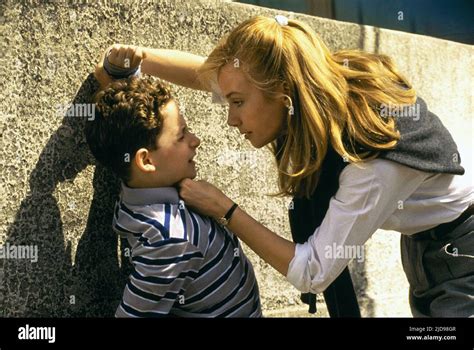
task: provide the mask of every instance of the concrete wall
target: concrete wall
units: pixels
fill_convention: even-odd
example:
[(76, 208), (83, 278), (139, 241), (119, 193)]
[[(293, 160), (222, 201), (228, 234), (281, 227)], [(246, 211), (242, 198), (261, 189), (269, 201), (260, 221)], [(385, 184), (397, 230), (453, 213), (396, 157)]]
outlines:
[[(118, 181), (109, 171), (94, 165), (83, 136), (84, 120), (58, 113), (58, 105), (87, 102), (96, 87), (91, 75), (99, 52), (112, 43), (125, 43), (143, 46), (182, 49), (206, 56), (221, 36), (241, 21), (257, 14), (274, 15), (274, 10), (226, 2), (202, 1), (170, 1), (114, 3), (110, 2), (66, 4), (52, 1), (23, 3), (1, 2), (0, 7), (1, 44), (0, 100), (0, 245), (9, 246), (31, 245), (38, 247), (38, 262), (22, 259), (0, 259), (0, 316), (112, 316), (120, 298), (130, 266), (119, 250), (123, 247), (110, 228), (113, 204), (118, 192)], [(306, 21), (319, 33), (332, 49), (357, 48), (386, 53), (393, 56), (435, 113), (439, 115), (458, 141), (465, 166), (472, 170), (472, 47), (436, 39), (294, 14), (296, 18)], [(226, 107), (212, 104), (208, 94), (175, 87), (177, 97), (185, 107), (188, 122), (203, 141), (198, 156), (200, 166), (199, 176), (215, 183), (270, 229), (289, 237), (287, 214), (288, 199), (274, 199), (265, 194), (276, 191), (276, 177), (269, 151), (253, 149), (225, 124)], [(410, 316), (407, 301), (407, 284), (399, 263), (398, 233), (380, 231), (368, 242), (366, 261), (352, 265), (364, 316)], [(306, 316), (306, 307), (299, 302), (299, 293), (265, 263), (249, 251), (259, 280), (265, 314), (269, 316)], [(321, 303), (318, 315), (328, 315)]]

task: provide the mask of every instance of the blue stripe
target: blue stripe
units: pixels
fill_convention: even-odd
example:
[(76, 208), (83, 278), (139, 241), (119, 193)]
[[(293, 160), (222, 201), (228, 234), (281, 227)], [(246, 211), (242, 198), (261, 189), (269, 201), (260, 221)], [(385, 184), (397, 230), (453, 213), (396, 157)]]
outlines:
[(215, 225), (213, 220), (208, 220), (210, 221), (211, 231), (209, 235), (209, 239), (208, 248), (211, 245), (215, 237), (216, 231)]
[(225, 234), (224, 239), (224, 243), (223, 247), (215, 257), (209, 262), (201, 268), (199, 272), (199, 276), (201, 276), (207, 272), (211, 269), (217, 264), (220, 263), (228, 246), (230, 242), (230, 241)]
[(156, 220), (148, 217), (142, 214), (136, 213), (131, 210), (128, 208), (122, 203), (120, 203), (120, 208), (126, 213), (138, 221), (151, 225), (159, 231), (165, 239), (169, 238), (169, 230), (168, 230), (160, 223)]
[(115, 227), (116, 229), (125, 233), (131, 234), (134, 236), (139, 236), (138, 241), (140, 241), (146, 247), (153, 247), (155, 248), (178, 243), (188, 243), (188, 241), (183, 239), (177, 238), (172, 237), (165, 240), (161, 240), (153, 243), (149, 243), (149, 239), (147, 237), (143, 236), (143, 233), (139, 232), (134, 232), (126, 229), (117, 223), (116, 222)]
[(165, 314), (156, 312), (142, 312), (135, 309), (127, 305), (122, 301), (121, 305), (120, 306), (128, 313), (138, 317), (149, 317), (160, 318), (165, 317), (169, 314)]
[(189, 243), (188, 241), (178, 238), (171, 237), (171, 238), (165, 240), (161, 240), (150, 244), (147, 238), (142, 236), (138, 239), (142, 242), (145, 247), (155, 247), (153, 248), (162, 247), (167, 245), (171, 245), (179, 243)]
[(187, 298), (186, 303), (188, 305), (196, 301), (200, 301), (200, 300), (205, 298), (208, 295), (214, 292), (228, 279), (231, 274), (235, 269), (236, 265), (237, 267), (240, 259), (233, 259), (231, 266), (221, 277), (214, 282), (208, 287), (198, 294), (190, 298)]
[(198, 271), (184, 271), (180, 273), (177, 277), (172, 277), (168, 278), (151, 276), (144, 276), (139, 273), (140, 272), (134, 271), (131, 274), (135, 279), (149, 283), (156, 284), (164, 285), (166, 284), (170, 284), (178, 279), (183, 279), (187, 277), (194, 279), (198, 274)]
[[(236, 305), (227, 310), (221, 314), (216, 316), (217, 317), (225, 317), (237, 310), (242, 306), (244, 305), (250, 300), (258, 295), (257, 292), (256, 286), (254, 283), (254, 286), (247, 297), (246, 298)], [(251, 313), (255, 312), (255, 308), (254, 308)]]
[(138, 237), (137, 240), (142, 243), (146, 247), (158, 247), (163, 246), (169, 244), (175, 243), (188, 242), (183, 240), (182, 239), (172, 238), (166, 240), (162, 240), (154, 243), (149, 243), (149, 241), (147, 237), (143, 236), (143, 233), (139, 232), (134, 232), (126, 229), (117, 223), (115, 225), (115, 229), (122, 232), (133, 235), (134, 237)]
[(175, 257), (169, 258), (155, 259), (145, 258), (140, 256), (136, 256), (132, 257), (132, 260), (138, 262), (142, 263), (146, 265), (154, 266), (161, 265), (165, 265), (177, 263), (186, 261), (190, 260), (194, 258), (203, 258), (203, 256), (201, 252), (192, 252), (194, 253), (190, 253)]
[(187, 232), (186, 217), (186, 213), (184, 209), (185, 208), (181, 208), (181, 202), (178, 207), (181, 215), (180, 214), (183, 225), (184, 233), (184, 239), (187, 239)]
[(171, 207), (169, 203), (165, 203), (164, 205), (165, 217), (164, 226), (167, 231), (170, 232), (170, 223), (171, 211)]
[(127, 284), (127, 286), (130, 290), (130, 291), (139, 296), (143, 298), (154, 302), (158, 302), (162, 300), (163, 299), (167, 299), (172, 301), (176, 300), (177, 296), (183, 293), (182, 289), (178, 292), (167, 292), (162, 296), (150, 293), (142, 290), (136, 286), (129, 280)]
[(246, 260), (245, 265), (245, 269), (243, 277), (242, 277), (240, 282), (236, 288), (224, 299), (220, 302), (207, 309), (200, 311), (200, 313), (211, 313), (226, 304), (235, 297), (235, 296), (245, 284), (248, 278), (248, 273), (249, 269), (248, 267), (248, 263)]
[(200, 231), (200, 227), (192, 211), (189, 211), (189, 212), (193, 226), (193, 233), (192, 231), (193, 237), (193, 245), (197, 247), (199, 246)]

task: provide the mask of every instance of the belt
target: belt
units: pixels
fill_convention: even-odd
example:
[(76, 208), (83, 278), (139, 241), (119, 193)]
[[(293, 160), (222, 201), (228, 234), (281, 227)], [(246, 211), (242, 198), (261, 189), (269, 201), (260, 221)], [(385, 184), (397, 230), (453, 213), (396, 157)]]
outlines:
[(458, 218), (450, 222), (441, 224), (433, 228), (415, 234), (411, 236), (412, 239), (419, 240), (430, 239), (439, 240), (443, 238), (447, 234), (452, 231), (458, 226), (468, 219), (470, 216), (474, 215), (474, 204), (471, 204)]

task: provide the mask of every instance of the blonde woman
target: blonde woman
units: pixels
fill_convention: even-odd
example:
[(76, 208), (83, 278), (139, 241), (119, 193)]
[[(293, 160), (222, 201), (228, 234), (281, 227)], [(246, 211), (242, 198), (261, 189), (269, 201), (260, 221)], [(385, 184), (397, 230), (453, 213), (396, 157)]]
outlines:
[[(136, 63), (142, 58), (141, 71), (187, 87), (217, 92), (229, 102), (228, 124), (239, 129), (255, 148), (271, 145), (278, 167), (280, 195), (293, 196), (294, 209), (289, 211), (294, 242), (288, 241), (255, 220), (218, 189), (204, 181), (183, 180), (179, 185), (181, 198), (202, 213), (220, 220), (262, 258), (286, 277), (289, 282), (302, 292), (320, 293), (326, 290), (346, 268), (352, 257), (326, 254), (333, 247), (361, 247), (378, 228), (402, 232), (401, 247), (402, 262), (410, 285), (410, 303), (414, 316), (474, 316), (474, 205), (474, 189), (461, 186), (459, 179), (464, 172), (456, 145), (448, 131), (415, 92), (410, 83), (398, 71), (390, 58), (383, 55), (347, 50), (332, 53), (307, 24), (281, 16), (270, 18), (259, 16), (243, 22), (224, 37), (206, 59), (183, 52), (119, 46), (114, 47), (109, 61), (120, 71), (126, 58)], [(107, 85), (108, 77), (100, 63), (95, 73), (102, 85)]]

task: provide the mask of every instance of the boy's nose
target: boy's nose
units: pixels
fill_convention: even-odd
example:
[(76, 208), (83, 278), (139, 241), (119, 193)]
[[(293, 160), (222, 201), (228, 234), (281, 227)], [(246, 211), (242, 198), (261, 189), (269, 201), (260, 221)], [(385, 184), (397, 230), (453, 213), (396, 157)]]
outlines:
[(192, 147), (196, 147), (196, 148), (200, 145), (201, 141), (194, 133), (193, 136), (191, 144)]

